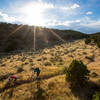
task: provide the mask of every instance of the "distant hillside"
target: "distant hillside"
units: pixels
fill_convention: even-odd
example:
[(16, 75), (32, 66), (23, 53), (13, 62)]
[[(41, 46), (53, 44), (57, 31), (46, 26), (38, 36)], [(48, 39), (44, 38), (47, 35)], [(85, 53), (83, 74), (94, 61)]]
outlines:
[[(4, 23), (0, 23), (0, 51), (2, 52), (6, 51), (7, 52), (15, 50), (28, 49), (30, 49), (34, 47), (34, 44), (36, 49), (39, 49), (52, 46), (56, 44), (60, 44), (67, 41), (71, 41), (73, 40), (86, 38), (88, 35), (85, 34), (77, 31), (69, 30), (61, 30), (45, 28), (33, 26), (23, 25), (12, 24)], [(35, 43), (34, 40), (34, 32), (35, 34)]]
[(90, 36), (95, 36), (93, 35), (98, 36), (100, 35), (100, 32), (98, 32), (96, 33), (90, 34)]
[(89, 37), (85, 39), (85, 43), (88, 44), (92, 44), (90, 43), (95, 44), (99, 47), (97, 48), (100, 48), (100, 32), (96, 33), (95, 33), (88, 36)]

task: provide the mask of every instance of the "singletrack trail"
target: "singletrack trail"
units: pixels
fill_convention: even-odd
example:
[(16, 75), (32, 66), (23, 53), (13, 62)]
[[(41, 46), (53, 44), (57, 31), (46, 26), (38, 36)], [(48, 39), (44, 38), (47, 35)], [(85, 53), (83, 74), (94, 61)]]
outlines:
[[(15, 83), (16, 84), (10, 85), (6, 84), (3, 88), (0, 88), (0, 93), (5, 92), (3, 91), (7, 90), (11, 88), (14, 88), (20, 85), (25, 84), (31, 83), (37, 80), (35, 79), (31, 79), (33, 78), (26, 80), (20, 80)], [(62, 73), (58, 73), (47, 76), (42, 76), (41, 75), (40, 80), (44, 80), (54, 77), (61, 75), (64, 75), (64, 72), (60, 72)]]

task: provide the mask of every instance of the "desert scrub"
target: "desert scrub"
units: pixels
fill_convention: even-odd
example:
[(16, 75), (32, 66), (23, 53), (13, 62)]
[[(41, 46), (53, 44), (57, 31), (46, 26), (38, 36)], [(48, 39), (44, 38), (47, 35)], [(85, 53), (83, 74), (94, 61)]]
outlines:
[(51, 89), (55, 87), (55, 82), (52, 82), (52, 81), (48, 83), (48, 89)]
[(91, 43), (91, 38), (87, 38), (86, 40), (85, 38), (85, 44), (87, 44)]
[(88, 38), (85, 40), (85, 44), (87, 44), (91, 43), (91, 42), (96, 44), (99, 49), (100, 47), (100, 35), (94, 35), (96, 36), (92, 36)]
[(86, 56), (84, 57), (92, 62), (94, 61), (93, 57)]
[(0, 65), (3, 67), (4, 67), (7, 65), (5, 64)]
[(37, 89), (37, 90), (34, 95), (34, 100), (47, 100), (47, 95), (46, 91), (41, 88)]
[(96, 92), (93, 96), (92, 100), (100, 100), (100, 93), (98, 92)]
[(62, 97), (58, 96), (57, 95), (56, 100), (64, 100)]
[(89, 78), (88, 75), (89, 77), (89, 71), (85, 65), (84, 65), (82, 61), (73, 60), (69, 67), (66, 71), (66, 81), (68, 81), (71, 86), (74, 87), (78, 86), (82, 86), (86, 83)]
[(30, 63), (26, 62), (22, 65), (26, 65)]
[(97, 44), (98, 48), (100, 48), (100, 39), (98, 39)]
[(87, 52), (83, 52), (84, 55), (87, 55)]
[(14, 73), (7, 73), (5, 74), (0, 74), (0, 81), (2, 81), (6, 79), (12, 74)]
[(47, 57), (42, 57), (43, 60), (47, 60)]
[(98, 74), (94, 72), (93, 72), (89, 75), (94, 78), (98, 76)]
[(29, 59), (30, 64), (32, 62), (34, 61), (31, 59)]
[(65, 75), (67, 71), (67, 66), (64, 66), (62, 70)]
[(59, 61), (58, 66), (60, 66), (64, 65), (64, 62), (60, 62)]
[(22, 73), (20, 72), (24, 71), (23, 66), (19, 67), (18, 66), (17, 73)]
[(57, 62), (62, 62), (63, 61), (61, 57), (59, 56), (54, 56), (56, 57), (52, 57), (51, 56), (50, 61), (55, 64)]
[(45, 62), (44, 65), (47, 66), (51, 66), (51, 63), (49, 62)]
[(40, 58), (38, 59), (36, 60), (38, 61), (42, 61), (42, 59)]
[(73, 58), (75, 56), (71, 55), (68, 55), (68, 56)]

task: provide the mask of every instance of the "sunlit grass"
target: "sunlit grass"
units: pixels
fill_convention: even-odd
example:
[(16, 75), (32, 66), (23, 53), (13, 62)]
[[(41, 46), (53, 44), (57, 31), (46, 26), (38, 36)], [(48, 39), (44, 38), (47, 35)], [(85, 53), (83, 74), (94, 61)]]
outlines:
[[(34, 57), (33, 59), (31, 54), (25, 53), (24, 55), (20, 54), (11, 55), (11, 56), (3, 58), (0, 60), (1, 62), (0, 67), (0, 76), (1, 76), (8, 73), (13, 73), (19, 77), (18, 82), (22, 82), (21, 84), (13, 88), (13, 100), (17, 100), (24, 99), (32, 97), (34, 97), (34, 95), (37, 91), (37, 81), (28, 81), (33, 78), (32, 75), (32, 70), (30, 70), (31, 65), (33, 64), (34, 67), (39, 67), (41, 71), (40, 76), (41, 79), (40, 86), (44, 91), (44, 94), (43, 94), (46, 98), (46, 100), (59, 99), (65, 100), (68, 99), (76, 100), (80, 100), (80, 99), (75, 97), (68, 86), (68, 85), (65, 81), (65, 76), (63, 73), (65, 67), (68, 67), (72, 60), (75, 59), (81, 60), (86, 64), (88, 64), (88, 69), (92, 71), (98, 73), (96, 74), (100, 75), (100, 67), (99, 69), (100, 62), (99, 60), (100, 58), (98, 49), (95, 50), (95, 47), (87, 46), (85, 45), (83, 40), (80, 40), (80, 41), (72, 43), (71, 42), (71, 47), (66, 46), (66, 44), (58, 45), (51, 48), (50, 49), (46, 48), (40, 53), (34, 55)], [(87, 56), (91, 56), (93, 53), (90, 51), (95, 51), (96, 53), (96, 57), (94, 58), (94, 62), (90, 62), (89, 60), (84, 57)], [(9, 96), (12, 91), (12, 88), (10, 88), (1, 93), (2, 95), (0, 98), (6, 96), (6, 97)], [(7, 79), (9, 78), (5, 78), (2, 82), (0, 79), (0, 88), (3, 88), (7, 82)], [(90, 80), (96, 83), (100, 82), (98, 77), (96, 78), (90, 77)], [(22, 71), (18, 73), (17, 71), (19, 67), (23, 67), (23, 71)], [(53, 58), (56, 59), (56, 64), (55, 64), (49, 59)], [(51, 65), (48, 64), (47, 66), (44, 65), (46, 61), (51, 63)], [(86, 54), (83, 53), (83, 49), (85, 53), (86, 51)], [(1, 66), (3, 64), (5, 64), (5, 66)], [(22, 83), (25, 81), (27, 83)], [(57, 59), (54, 57), (57, 56)], [(72, 55), (73, 57), (73, 58), (71, 57)], [(23, 60), (24, 58), (25, 60)], [(2, 98), (1, 100), (3, 100)], [(10, 100), (9, 98), (8, 100)], [(69, 55), (71, 56), (68, 56)], [(26, 59), (25, 58), (26, 56)]]

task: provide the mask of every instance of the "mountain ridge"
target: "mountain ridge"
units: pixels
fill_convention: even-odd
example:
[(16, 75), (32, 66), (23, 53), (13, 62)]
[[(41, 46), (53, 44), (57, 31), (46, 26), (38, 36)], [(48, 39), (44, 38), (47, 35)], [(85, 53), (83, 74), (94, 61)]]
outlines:
[(44, 28), (37, 26), (20, 25), (16, 24), (4, 23), (0, 23), (0, 51), (2, 52), (6, 52), (4, 51), (8, 52), (16, 50), (29, 49), (33, 48), (38, 49), (39, 49), (52, 46), (56, 44), (60, 44), (67, 41), (68, 43), (68, 41), (72, 41), (74, 40), (87, 38), (89, 35), (90, 37), (90, 35), (80, 32), (72, 30), (60, 30), (56, 29)]

